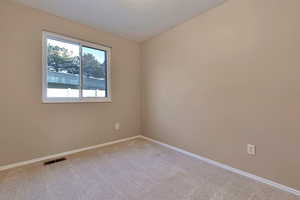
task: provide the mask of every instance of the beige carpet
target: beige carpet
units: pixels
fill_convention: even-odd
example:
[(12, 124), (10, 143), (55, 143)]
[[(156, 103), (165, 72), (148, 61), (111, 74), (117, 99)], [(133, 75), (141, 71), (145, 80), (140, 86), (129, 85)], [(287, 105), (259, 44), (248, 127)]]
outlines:
[(224, 170), (144, 140), (139, 139), (132, 141), (123, 143), (91, 151), (78, 154), (73, 156), (69, 156), (67, 161), (47, 166), (37, 165), (19, 168), (0, 173), (0, 200), (75, 200), (79, 199), (84, 200), (300, 200), (300, 198), (293, 195)]

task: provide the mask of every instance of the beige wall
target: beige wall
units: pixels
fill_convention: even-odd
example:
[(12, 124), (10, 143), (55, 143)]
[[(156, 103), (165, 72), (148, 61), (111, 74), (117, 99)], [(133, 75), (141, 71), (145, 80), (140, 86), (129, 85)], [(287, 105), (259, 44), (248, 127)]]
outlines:
[[(106, 142), (112, 140), (136, 135), (140, 133), (140, 49), (138, 44), (112, 35), (108, 33), (94, 29), (20, 5), (0, 0), (0, 55), (1, 60), (0, 89), (0, 166), (16, 162), (35, 158)], [(112, 46), (112, 91), (113, 103), (42, 104), (41, 100), (42, 92), (42, 29), (64, 34), (78, 38)], [(121, 132), (114, 133), (113, 126), (116, 121), (121, 122)]]
[[(143, 131), (145, 135), (238, 168), (295, 188), (300, 189), (300, 120), (300, 11), (300, 0), (271, 0), (267, 1), (257, 0), (228, 0), (222, 5), (142, 44), (143, 104)], [(253, 157), (246, 155), (246, 147), (248, 143), (257, 145), (257, 155)]]

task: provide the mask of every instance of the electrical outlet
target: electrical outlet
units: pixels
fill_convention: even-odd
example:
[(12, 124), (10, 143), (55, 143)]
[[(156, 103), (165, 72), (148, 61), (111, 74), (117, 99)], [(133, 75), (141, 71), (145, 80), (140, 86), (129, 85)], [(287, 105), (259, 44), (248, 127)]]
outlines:
[(256, 146), (251, 144), (248, 144), (247, 147), (247, 153), (250, 155), (255, 155), (256, 153)]
[(114, 128), (117, 132), (118, 131), (120, 130), (120, 123), (116, 122), (118, 123), (115, 123)]

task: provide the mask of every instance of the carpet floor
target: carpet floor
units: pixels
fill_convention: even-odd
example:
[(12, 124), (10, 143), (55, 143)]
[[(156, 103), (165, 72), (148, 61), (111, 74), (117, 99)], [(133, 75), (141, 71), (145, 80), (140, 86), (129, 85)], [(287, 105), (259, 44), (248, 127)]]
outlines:
[(193, 158), (144, 140), (140, 139), (122, 143), (81, 153), (67, 157), (66, 161), (61, 162), (46, 166), (38, 164), (0, 172), (0, 200), (6, 200), (124, 200), (300, 200), (300, 198), (272, 187), (224, 170)]

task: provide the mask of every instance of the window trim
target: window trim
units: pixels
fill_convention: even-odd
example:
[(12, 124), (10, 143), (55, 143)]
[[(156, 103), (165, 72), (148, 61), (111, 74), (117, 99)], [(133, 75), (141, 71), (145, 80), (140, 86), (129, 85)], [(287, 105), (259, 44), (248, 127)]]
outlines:
[[(111, 87), (111, 47), (109, 47), (102, 45), (70, 37), (50, 32), (44, 31), (43, 30), (42, 46), (43, 50), (42, 61), (43, 68), (42, 73), (42, 103), (67, 103), (100, 102), (112, 102)], [(47, 58), (48, 60), (47, 40), (48, 38), (68, 43), (75, 44), (80, 46), (80, 57), (82, 52), (82, 46), (90, 47), (93, 48), (106, 51), (106, 58), (107, 62), (106, 71), (106, 87), (107, 97), (82, 97), (82, 82), (84, 77), (80, 76), (80, 84), (79, 97), (47, 97), (48, 79), (48, 63)], [(82, 70), (81, 58), (80, 61), (80, 75)]]

